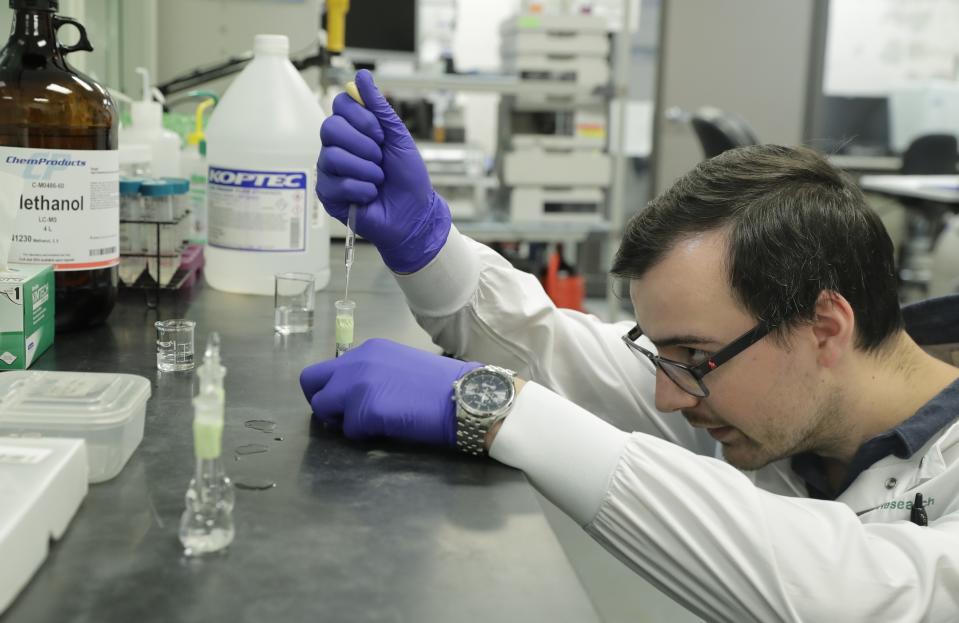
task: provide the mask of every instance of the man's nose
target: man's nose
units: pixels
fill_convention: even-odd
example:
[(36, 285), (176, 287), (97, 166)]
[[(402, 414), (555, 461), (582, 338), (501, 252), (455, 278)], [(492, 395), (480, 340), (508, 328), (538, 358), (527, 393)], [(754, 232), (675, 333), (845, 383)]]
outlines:
[(700, 399), (681, 389), (675, 382), (671, 380), (661, 368), (657, 367), (656, 375), (655, 398), (656, 407), (659, 411), (666, 412), (675, 411), (696, 406)]

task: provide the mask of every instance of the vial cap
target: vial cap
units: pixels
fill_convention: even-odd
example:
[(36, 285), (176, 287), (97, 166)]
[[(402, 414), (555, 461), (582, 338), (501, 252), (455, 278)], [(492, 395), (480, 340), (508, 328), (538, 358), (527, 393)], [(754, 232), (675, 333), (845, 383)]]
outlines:
[(121, 195), (133, 195), (138, 194), (142, 185), (144, 180), (140, 178), (120, 178), (120, 191)]
[(176, 194), (176, 186), (165, 180), (159, 179), (161, 180), (147, 180), (143, 182), (140, 188), (140, 193), (145, 196), (153, 197), (170, 196)]

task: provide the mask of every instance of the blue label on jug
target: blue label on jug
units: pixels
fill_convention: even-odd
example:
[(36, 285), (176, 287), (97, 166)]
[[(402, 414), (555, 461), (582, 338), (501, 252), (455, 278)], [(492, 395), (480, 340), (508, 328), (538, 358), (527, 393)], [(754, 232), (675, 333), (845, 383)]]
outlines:
[(238, 169), (210, 166), (208, 172), (207, 198), (208, 212), (208, 242), (211, 246), (238, 250), (280, 252), (304, 251), (306, 247), (307, 209), (311, 193), (309, 172), (301, 170), (287, 171)]

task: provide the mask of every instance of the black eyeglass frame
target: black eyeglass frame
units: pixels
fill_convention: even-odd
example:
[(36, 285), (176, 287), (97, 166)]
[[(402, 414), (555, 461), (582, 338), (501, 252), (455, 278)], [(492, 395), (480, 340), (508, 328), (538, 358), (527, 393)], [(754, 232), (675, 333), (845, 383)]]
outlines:
[[(666, 376), (683, 391), (698, 398), (705, 398), (709, 396), (709, 389), (704, 385), (703, 377), (745, 350), (766, 336), (774, 328), (763, 319), (754, 327), (722, 348), (704, 361), (695, 365), (691, 365), (662, 357), (637, 344), (635, 340), (643, 335), (643, 329), (637, 324), (621, 338), (633, 352), (643, 355), (657, 368), (663, 371)], [(666, 366), (671, 366), (684, 370), (695, 380), (702, 393), (697, 394), (684, 387), (672, 377)]]

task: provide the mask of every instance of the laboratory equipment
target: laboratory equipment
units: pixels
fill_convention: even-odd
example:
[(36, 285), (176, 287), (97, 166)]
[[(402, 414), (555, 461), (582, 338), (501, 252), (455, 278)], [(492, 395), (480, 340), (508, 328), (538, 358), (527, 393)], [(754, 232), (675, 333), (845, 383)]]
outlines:
[(157, 333), (157, 369), (164, 372), (192, 370), (194, 367), (194, 341), (195, 321), (183, 319), (172, 319), (154, 322)]
[(232, 483), (225, 470), (222, 459), (222, 435), (224, 423), (225, 393), (223, 381), (226, 371), (220, 360), (220, 346), (218, 333), (214, 332), (209, 335), (203, 362), (197, 371), (200, 383), (199, 391), (193, 400), (194, 410), (193, 430), (195, 462), (195, 473), (189, 484), (185, 497), (186, 507), (181, 517), (179, 535), (186, 556), (198, 556), (219, 551), (227, 547), (233, 540), (235, 531), (232, 513), (235, 501), (235, 495)]
[(139, 192), (144, 198), (144, 205), (143, 220), (155, 222), (173, 221), (176, 213), (174, 200), (175, 186), (162, 179), (151, 179), (142, 181)]
[(192, 199), (190, 192), (191, 187), (189, 180), (182, 178), (165, 178), (165, 181), (173, 187), (174, 226), (163, 228), (169, 233), (169, 247), (163, 246), (174, 252), (179, 252), (188, 240), (192, 229), (191, 221)]
[(345, 265), (346, 269), (345, 282), (345, 292), (344, 299), (348, 300), (349, 285), (351, 270), (354, 261), (356, 232), (355, 234), (356, 222), (356, 214), (357, 208), (356, 204), (351, 204), (349, 207), (347, 223), (347, 233), (345, 239)]
[(207, 188), (208, 241), (205, 276), (211, 287), (232, 292), (268, 295), (274, 292), (273, 276), (280, 272), (315, 272), (314, 287), (324, 288), (330, 279), (328, 223), (314, 192), (316, 160), (321, 146), (319, 131), (324, 115), (313, 93), (288, 59), (289, 41), (284, 35), (257, 35), (254, 41), (254, 58), (235, 79), (212, 113), (206, 132), (208, 169)]
[(335, 303), (335, 356), (338, 357), (353, 347), (354, 337), (354, 314), (356, 306), (355, 301), (349, 300), (337, 300)]
[[(119, 239), (121, 256), (133, 253), (140, 253), (144, 251), (143, 241), (141, 237), (142, 231), (140, 223), (123, 221), (141, 221), (144, 217), (144, 198), (139, 191), (144, 180), (137, 178), (120, 178), (120, 234)], [(133, 282), (122, 275), (121, 279), (126, 282)]]
[(610, 80), (609, 49), (606, 18), (587, 14), (541, 14), (521, 12), (504, 20), (500, 27), (502, 64), (507, 72), (518, 74), (523, 80), (559, 80), (589, 89), (605, 86)]
[(276, 332), (284, 335), (308, 332), (312, 329), (315, 304), (314, 274), (310, 273), (280, 273), (275, 276), (274, 303), (274, 328)]
[[(350, 275), (352, 266), (354, 259), (356, 231), (356, 216), (357, 206), (355, 203), (351, 203), (348, 210), (347, 227), (347, 233), (345, 239), (345, 264), (346, 270), (345, 291), (344, 300), (348, 301)], [(361, 96), (356, 86), (355, 82), (351, 81), (345, 87), (346, 91), (351, 98), (361, 105), (365, 105)]]
[(501, 26), (503, 67), (520, 76), (521, 82), (528, 87), (522, 93), (504, 98), (499, 119), (501, 135), (509, 138), (500, 145), (501, 176), (504, 186), (508, 187), (510, 220), (517, 222), (569, 222), (602, 221), (607, 203), (606, 192), (612, 180), (612, 160), (607, 150), (608, 102), (596, 95), (596, 89), (608, 84), (610, 78), (609, 45), (606, 19), (595, 15), (540, 14), (521, 12), (506, 19)]
[(463, 143), (427, 143), (419, 140), (417, 144), (424, 161), (434, 188), (447, 201), (454, 221), (477, 220), (487, 217), (491, 192), (499, 186), (498, 177), (487, 173), (485, 150), (478, 145)]
[[(73, 69), (64, 58), (75, 52), (93, 50), (84, 27), (73, 19), (57, 15), (58, 0), (10, 0), (15, 16), (8, 41), (0, 56), (0, 170), (25, 180), (40, 175), (49, 175), (49, 184), (26, 186), (13, 235), (11, 262), (56, 265), (56, 329), (76, 329), (100, 323), (110, 314), (117, 296), (117, 266), (119, 262), (119, 168), (117, 146), (118, 113), (109, 94), (101, 85)], [(77, 44), (60, 45), (57, 34), (62, 27), (79, 32)]]
[(143, 438), (146, 404), (151, 394), (151, 386), (148, 380), (134, 374), (44, 371), (11, 371), (0, 374), (0, 446), (4, 440), (2, 436), (33, 437), (56, 437), (84, 439), (87, 447), (85, 475), (91, 483), (103, 482), (117, 476)]
[(25, 439), (0, 437), (0, 516), (0, 595), (0, 613), (1, 615), (42, 564), (49, 550), (51, 538), (60, 540), (88, 491), (86, 475), (86, 447), (81, 439)]
[(180, 175), (180, 137), (176, 133), (163, 127), (163, 105), (154, 99), (154, 90), (150, 84), (149, 73), (146, 68), (138, 67), (134, 70), (141, 76), (142, 86), (142, 99), (131, 103), (131, 124), (120, 129), (119, 140), (122, 145), (144, 145), (149, 148), (151, 157), (150, 166), (153, 175), (158, 177), (169, 176), (175, 177)]
[(187, 137), (185, 146), (181, 155), (181, 166), (183, 176), (189, 180), (190, 188), (191, 209), (190, 230), (188, 238), (191, 242), (202, 244), (206, 243), (207, 235), (206, 196), (207, 176), (206, 141), (204, 131), (204, 113), (216, 104), (212, 97), (201, 102), (197, 107), (195, 113), (195, 128)]
[(144, 220), (152, 223), (148, 225), (141, 225), (143, 252), (146, 256), (146, 268), (153, 279), (160, 285), (166, 285), (172, 278), (180, 262), (180, 253), (185, 232), (181, 230), (181, 225), (186, 219), (178, 214), (183, 207), (182, 201), (187, 199), (188, 183), (171, 179), (145, 180), (139, 189), (144, 198)]

